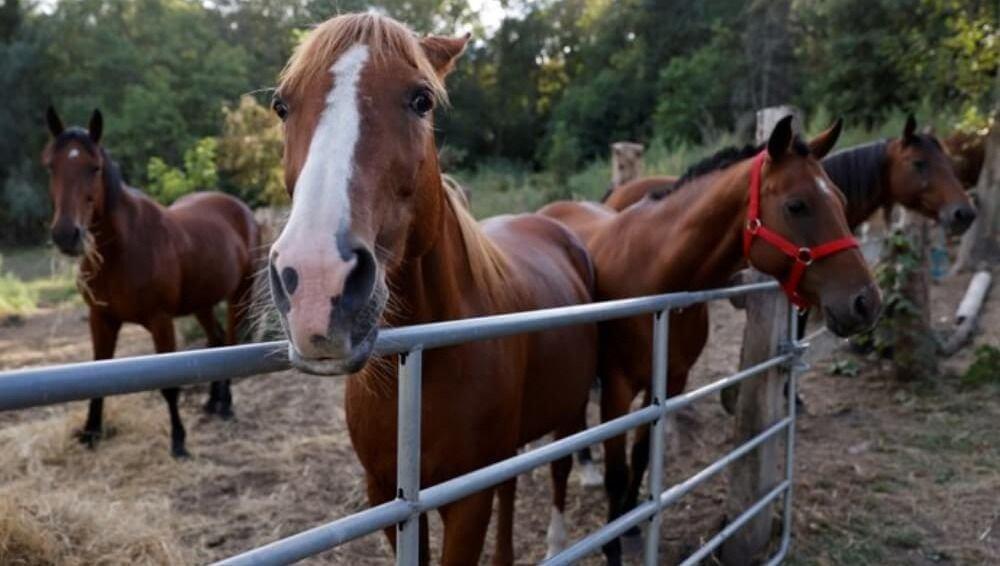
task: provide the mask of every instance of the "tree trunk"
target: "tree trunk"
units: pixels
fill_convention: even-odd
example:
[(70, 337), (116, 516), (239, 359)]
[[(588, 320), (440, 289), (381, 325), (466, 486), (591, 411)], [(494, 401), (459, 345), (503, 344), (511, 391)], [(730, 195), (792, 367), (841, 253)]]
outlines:
[(985, 144), (985, 155), (983, 167), (975, 190), (978, 202), (977, 219), (963, 237), (953, 272), (979, 270), (985, 266), (1000, 260), (1000, 243), (997, 238), (1000, 234), (1000, 109), (995, 114), (993, 124)]
[(896, 269), (898, 302), (891, 307), (893, 348), (892, 357), (896, 379), (903, 381), (930, 380), (937, 375), (937, 345), (931, 328), (929, 290), (929, 220), (911, 214), (900, 230), (910, 246), (890, 246), (889, 257), (890, 264)]

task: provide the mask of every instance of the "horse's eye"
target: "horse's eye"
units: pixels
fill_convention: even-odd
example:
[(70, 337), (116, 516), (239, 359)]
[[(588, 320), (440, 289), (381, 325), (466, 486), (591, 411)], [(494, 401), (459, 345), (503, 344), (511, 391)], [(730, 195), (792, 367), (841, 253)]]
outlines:
[(785, 205), (787, 211), (791, 214), (797, 216), (805, 215), (808, 211), (808, 206), (803, 200), (799, 199), (792, 199), (787, 201)]
[(921, 159), (913, 161), (913, 165), (917, 172), (921, 173), (925, 173), (928, 168), (928, 161)]
[(410, 99), (409, 104), (410, 109), (419, 116), (422, 117), (428, 114), (434, 107), (434, 100), (430, 91), (424, 87), (414, 92)]
[(289, 110), (287, 105), (280, 97), (275, 97), (272, 101), (272, 109), (275, 113), (282, 121), (286, 120)]

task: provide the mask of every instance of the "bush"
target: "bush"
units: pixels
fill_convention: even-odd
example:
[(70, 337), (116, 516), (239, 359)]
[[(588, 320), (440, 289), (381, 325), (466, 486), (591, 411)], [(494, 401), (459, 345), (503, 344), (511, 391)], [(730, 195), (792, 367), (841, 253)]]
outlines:
[(962, 377), (962, 382), (967, 385), (973, 386), (986, 384), (989, 383), (1000, 384), (1000, 348), (989, 345), (982, 345), (975, 350), (975, 359)]
[(148, 192), (162, 204), (170, 204), (186, 194), (197, 191), (217, 188), (218, 176), (215, 164), (215, 154), (218, 143), (214, 138), (204, 138), (193, 147), (188, 149), (184, 155), (184, 170), (172, 167), (158, 157), (151, 157), (147, 169), (149, 179)]

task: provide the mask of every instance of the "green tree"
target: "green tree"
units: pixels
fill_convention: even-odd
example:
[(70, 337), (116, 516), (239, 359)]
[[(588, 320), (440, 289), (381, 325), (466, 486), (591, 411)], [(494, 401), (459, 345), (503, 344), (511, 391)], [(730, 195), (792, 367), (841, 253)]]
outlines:
[(172, 167), (158, 157), (151, 158), (148, 164), (147, 172), (149, 179), (147, 191), (162, 204), (170, 204), (185, 195), (200, 190), (215, 189), (218, 182), (218, 175), (215, 159), (218, 142), (213, 138), (204, 138), (185, 152), (183, 169)]
[(224, 109), (225, 119), (218, 146), (218, 166), (225, 180), (225, 188), (253, 206), (287, 204), (288, 198), (283, 181), (282, 156), (283, 141), (280, 122), (269, 108), (257, 103), (252, 96), (242, 96), (237, 107)]

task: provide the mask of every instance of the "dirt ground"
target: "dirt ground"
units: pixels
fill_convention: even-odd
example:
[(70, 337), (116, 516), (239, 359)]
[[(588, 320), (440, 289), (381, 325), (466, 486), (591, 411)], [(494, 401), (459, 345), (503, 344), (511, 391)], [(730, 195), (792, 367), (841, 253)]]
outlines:
[[(109, 435), (94, 452), (83, 448), (71, 438), (85, 417), (85, 402), (0, 414), (0, 564), (204, 564), (365, 508), (363, 477), (344, 428), (342, 381), (286, 372), (243, 380), (234, 386), (236, 420), (223, 422), (201, 415), (204, 388), (188, 389), (181, 403), (193, 459), (178, 462), (168, 456), (168, 422), (164, 404), (158, 392), (109, 399), (105, 417)], [(874, 362), (863, 362), (859, 377), (831, 377), (828, 359), (815, 362), (800, 384), (808, 409), (798, 422), (793, 564), (1000, 564), (1000, 390), (992, 386), (961, 388), (957, 376), (971, 362), (971, 347), (944, 363), (938, 382), (916, 385), (893, 383)], [(91, 351), (83, 309), (73, 307), (44, 311), (0, 329), (0, 369), (88, 360)], [(667, 456), (668, 480), (678, 482), (731, 448), (731, 423), (714, 398), (703, 401), (681, 419), (679, 451)], [(688, 496), (665, 514), (662, 536), (666, 563), (673, 563), (712, 536), (722, 520), (725, 474)], [(536, 471), (519, 479), (515, 536), (519, 563), (535, 563), (544, 555), (549, 496), (548, 471)], [(734, 371), (744, 316), (725, 302), (712, 305), (712, 340), (694, 372), (693, 387)], [(572, 481), (567, 519), (572, 540), (601, 525), (606, 506), (600, 490), (585, 490)], [(364, 538), (307, 562), (315, 564), (390, 564), (389, 547), (379, 535)], [(937, 320), (943, 326), (965, 288), (966, 276), (933, 288)], [(975, 343), (1000, 344), (1000, 295), (994, 290)], [(150, 340), (141, 328), (126, 328), (119, 343), (119, 357), (152, 352)]]

